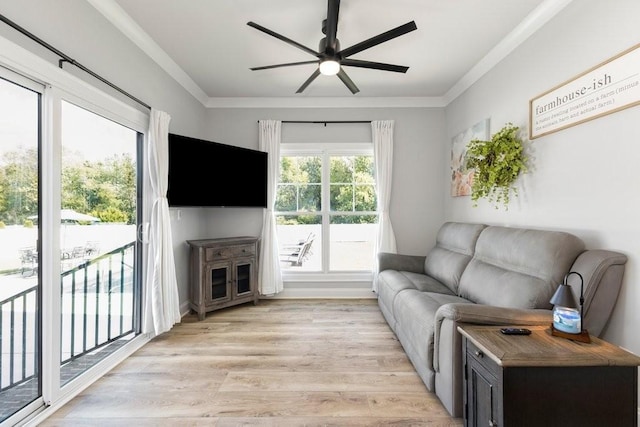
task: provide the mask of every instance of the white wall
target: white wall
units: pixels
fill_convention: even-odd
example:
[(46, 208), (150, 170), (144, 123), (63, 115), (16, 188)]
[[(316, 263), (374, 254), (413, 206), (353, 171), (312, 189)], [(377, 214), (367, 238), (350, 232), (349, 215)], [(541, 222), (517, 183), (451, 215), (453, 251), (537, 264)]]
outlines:
[[(394, 120), (394, 162), (393, 183), (390, 213), (400, 250), (405, 253), (424, 254), (435, 239), (435, 231), (444, 219), (439, 189), (445, 185), (445, 178), (441, 174), (441, 160), (446, 150), (441, 143), (444, 137), (444, 113), (442, 109), (419, 108), (349, 109), (304, 108), (300, 109), (213, 109), (209, 111), (207, 135), (215, 141), (257, 149), (258, 145), (258, 119), (294, 120)], [(285, 124), (282, 128), (282, 139), (284, 143), (345, 142), (371, 142), (370, 124), (330, 124), (326, 126), (319, 124)], [(231, 232), (260, 233), (263, 213), (236, 210), (211, 209), (209, 219), (210, 237), (221, 237)], [(242, 224), (242, 229), (237, 229), (239, 214), (248, 220)], [(416, 182), (428, 184), (416, 186)]]
[[(605, 339), (640, 354), (640, 335), (636, 329), (640, 321), (640, 291), (638, 285), (640, 278), (640, 224), (640, 199), (638, 195), (639, 178), (636, 165), (640, 157), (640, 107), (636, 106), (533, 140), (530, 149), (533, 169), (519, 181), (520, 196), (512, 202), (508, 210), (496, 209), (484, 202), (474, 209), (469, 197), (453, 198), (448, 195), (448, 188), (443, 188), (447, 219), (506, 225), (565, 230), (580, 236), (589, 248), (603, 248), (620, 251), (629, 257), (621, 293), (604, 335)], [(528, 121), (528, 103), (530, 99), (566, 81), (640, 42), (640, 3), (636, 0), (618, 0), (607, 2), (595, 0), (580, 0), (572, 3), (537, 33), (446, 108), (448, 145), (454, 135), (484, 118), (490, 117), (492, 134), (510, 121), (526, 130)], [(447, 168), (443, 173), (449, 173), (447, 156), (442, 156)]]

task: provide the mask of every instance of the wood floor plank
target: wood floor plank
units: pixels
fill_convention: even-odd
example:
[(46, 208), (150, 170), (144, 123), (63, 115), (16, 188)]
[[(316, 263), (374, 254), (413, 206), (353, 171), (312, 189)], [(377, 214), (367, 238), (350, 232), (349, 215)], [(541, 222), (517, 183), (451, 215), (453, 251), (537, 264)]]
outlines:
[(274, 391), (368, 391), (384, 390), (388, 392), (405, 392), (409, 391), (417, 393), (424, 391), (425, 386), (414, 372), (385, 373), (379, 372), (325, 372), (229, 372), (224, 381), (219, 387), (219, 391), (244, 391), (251, 392)]
[(263, 300), (257, 305), (246, 304), (210, 313), (202, 322), (194, 315), (187, 316), (170, 331), (154, 339), (43, 422), (43, 426), (229, 426), (462, 426), (462, 419), (450, 418), (437, 398), (426, 389), (380, 312), (375, 300), (274, 300)]

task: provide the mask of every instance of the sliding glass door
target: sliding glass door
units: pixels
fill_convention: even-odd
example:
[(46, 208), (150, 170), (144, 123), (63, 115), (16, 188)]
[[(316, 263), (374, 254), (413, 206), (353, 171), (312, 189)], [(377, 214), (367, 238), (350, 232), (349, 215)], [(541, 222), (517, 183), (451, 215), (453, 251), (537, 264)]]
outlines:
[[(114, 112), (110, 108), (100, 107), (94, 91), (87, 94), (91, 101), (55, 88), (47, 88), (0, 67), (0, 423), (13, 424), (48, 403), (59, 402), (106, 370), (110, 356), (133, 341), (141, 332), (142, 245), (137, 236), (137, 226), (142, 220), (142, 153), (143, 137), (139, 115), (126, 108)], [(127, 114), (134, 116), (136, 120), (127, 121)], [(112, 108), (116, 103), (106, 100), (106, 104)]]
[(41, 365), (41, 296), (39, 235), (40, 229), (36, 220), (40, 207), (39, 184), (39, 161), (41, 102), (41, 88), (36, 84), (14, 76), (15, 82), (0, 78), (0, 423), (42, 396)]
[(70, 102), (62, 101), (61, 107), (62, 127), (61, 137), (62, 145), (60, 232), (61, 316), (61, 386), (87, 370), (123, 345), (139, 331), (139, 324), (136, 315), (140, 297), (136, 279), (138, 268), (136, 257), (137, 191), (138, 187), (137, 161), (138, 145), (141, 139), (139, 133)]

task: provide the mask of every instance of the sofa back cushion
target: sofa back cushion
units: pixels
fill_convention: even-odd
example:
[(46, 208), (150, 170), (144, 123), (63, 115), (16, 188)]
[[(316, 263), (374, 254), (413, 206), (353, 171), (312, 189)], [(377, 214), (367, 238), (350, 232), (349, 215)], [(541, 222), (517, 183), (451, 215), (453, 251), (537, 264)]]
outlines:
[(552, 307), (549, 302), (558, 285), (570, 270), (574, 261), (585, 249), (584, 243), (577, 237), (566, 232), (524, 229), (494, 226), (489, 226), (483, 230), (477, 242), (474, 256), (465, 270), (460, 280), (459, 295), (476, 303), (511, 308), (541, 308), (548, 309)]
[(454, 294), (458, 294), (458, 287), (460, 279), (465, 268), (473, 256), (475, 246), (481, 231), (487, 226), (483, 224), (462, 223), (454, 222), (447, 222), (443, 224), (438, 233), (435, 246), (426, 256), (424, 269), (426, 274), (434, 278), (449, 288)]

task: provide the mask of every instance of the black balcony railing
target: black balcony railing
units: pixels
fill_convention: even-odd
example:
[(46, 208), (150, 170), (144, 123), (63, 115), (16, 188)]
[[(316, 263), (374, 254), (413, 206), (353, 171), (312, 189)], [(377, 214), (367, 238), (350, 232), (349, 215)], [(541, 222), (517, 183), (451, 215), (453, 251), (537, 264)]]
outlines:
[(62, 330), (61, 363), (65, 364), (134, 332), (134, 294), (133, 290), (134, 266), (133, 242), (122, 247), (92, 259), (62, 273), (61, 277), (62, 283), (61, 295), (62, 307)]
[[(126, 245), (71, 267), (61, 273), (61, 365), (65, 365), (135, 332), (135, 324), (134, 318), (136, 299), (134, 289), (134, 241)], [(0, 393), (32, 379), (37, 375), (38, 357), (37, 285), (0, 302)]]
[(36, 309), (37, 305), (37, 287), (32, 287), (0, 302), (0, 348), (1, 352), (0, 375), (0, 391), (17, 386), (33, 378), (37, 373), (37, 357), (36, 353), (37, 345), (36, 341), (37, 333)]

